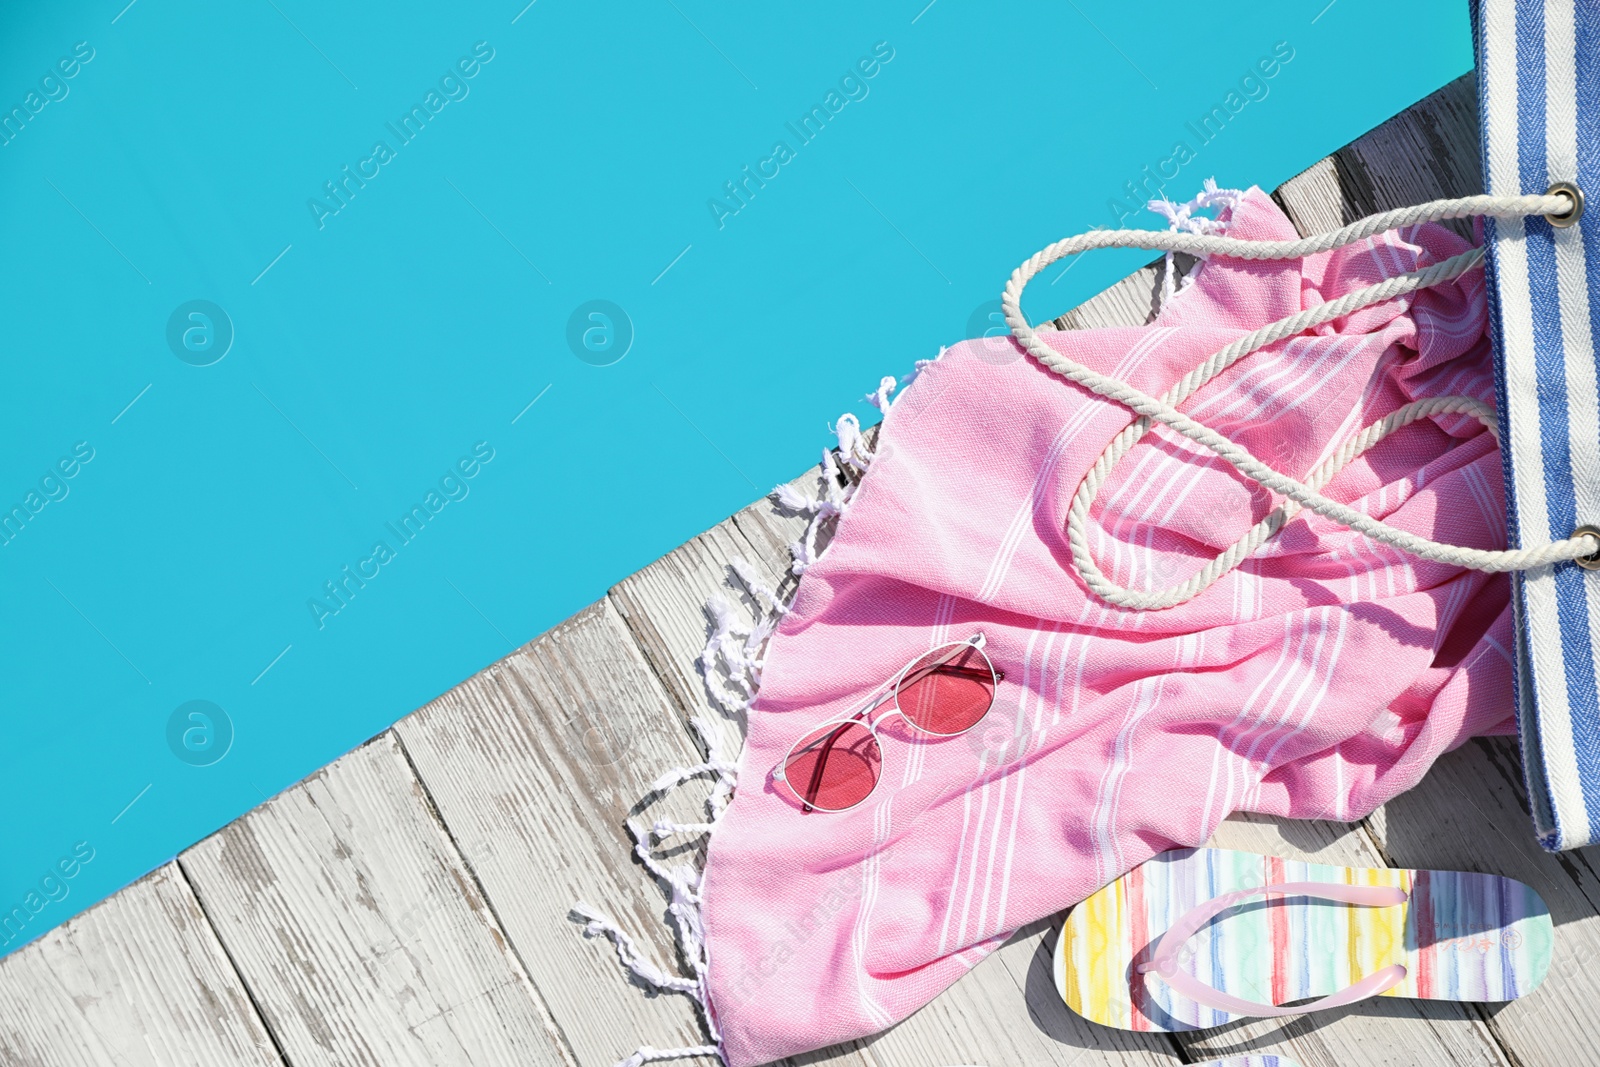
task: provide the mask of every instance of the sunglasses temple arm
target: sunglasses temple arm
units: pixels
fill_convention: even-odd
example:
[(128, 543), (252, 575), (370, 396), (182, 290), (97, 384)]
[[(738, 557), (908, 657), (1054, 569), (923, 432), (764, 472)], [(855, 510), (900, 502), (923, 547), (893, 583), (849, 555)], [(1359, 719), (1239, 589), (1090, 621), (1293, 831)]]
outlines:
[(999, 676), (1001, 672), (997, 668), (993, 671), (986, 667), (960, 666), (946, 664), (932, 668), (934, 670), (943, 670), (947, 672), (978, 677), (987, 677), (992, 673)]
[(929, 664), (914, 672), (907, 672), (898, 682), (903, 685), (916, 682), (933, 673), (940, 672), (983, 678), (992, 676), (999, 680), (1004, 674), (997, 669), (992, 670), (988, 667), (982, 667), (955, 665), (946, 660), (937, 663)]

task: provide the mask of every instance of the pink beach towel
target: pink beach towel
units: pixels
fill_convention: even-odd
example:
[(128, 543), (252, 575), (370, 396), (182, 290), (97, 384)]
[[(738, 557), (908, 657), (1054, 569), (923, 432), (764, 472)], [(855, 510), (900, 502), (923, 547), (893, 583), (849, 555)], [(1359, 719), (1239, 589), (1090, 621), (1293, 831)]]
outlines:
[[(702, 891), (708, 1001), (729, 1067), (746, 1067), (880, 1031), (918, 1009), (1027, 923), (1060, 911), (1160, 851), (1202, 844), (1231, 811), (1352, 821), (1414, 784), (1440, 754), (1476, 735), (1514, 731), (1507, 578), (1417, 560), (1304, 512), (1243, 565), (1189, 603), (1164, 611), (1112, 609), (1089, 594), (1071, 565), (1064, 530), (1067, 506), (1084, 473), (1131, 417), (1125, 409), (1051, 375), (1013, 346), (976, 340), (947, 350), (888, 408), (874, 459), (823, 557), (809, 567), (771, 642), (731, 805), (713, 831)], [(1359, 428), (1417, 398), (1457, 394), (1495, 402), (1482, 275), (1475, 270), (1453, 282), (1366, 309), (1248, 356), (1184, 404), (1184, 409), (1283, 471), (1300, 477)], [(1297, 261), (1209, 260), (1150, 327), (1042, 334), (1056, 350), (1155, 395), (1245, 331), (1383, 279), (1443, 260), (1470, 244), (1432, 223)], [(886, 723), (882, 782), (865, 804), (844, 813), (801, 812), (770, 774), (808, 727), (843, 713), (922, 650), (981, 631), (1004, 679), (989, 717), (968, 735), (937, 741)], [(1122, 585), (1158, 589), (1185, 578), (1260, 519), (1276, 501), (1207, 452), (1160, 428), (1125, 457), (1091, 513), (1090, 539), (1101, 566)], [(1492, 549), (1505, 545), (1500, 459), (1492, 436), (1469, 416), (1444, 416), (1412, 424), (1347, 467), (1325, 491), (1375, 517), (1443, 541)], [(1253, 188), (1221, 216), (1231, 235), (1256, 240), (1294, 238), (1294, 229), (1270, 199)]]

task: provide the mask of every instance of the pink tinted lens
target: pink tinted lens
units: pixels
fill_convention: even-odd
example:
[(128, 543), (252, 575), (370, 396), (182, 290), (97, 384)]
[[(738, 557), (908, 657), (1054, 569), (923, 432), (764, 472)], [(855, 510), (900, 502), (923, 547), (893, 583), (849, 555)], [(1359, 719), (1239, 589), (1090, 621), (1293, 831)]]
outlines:
[(881, 750), (872, 732), (861, 722), (825, 724), (809, 733), (798, 742), (784, 764), (785, 781), (798, 800), (815, 808), (832, 811), (844, 810), (860, 803), (869, 795), (877, 782), (882, 760)]
[(907, 720), (920, 729), (937, 734), (958, 734), (976, 725), (989, 710), (994, 698), (995, 675), (985, 655), (971, 644), (957, 647), (947, 646), (931, 651), (907, 669), (896, 691), (897, 706)]

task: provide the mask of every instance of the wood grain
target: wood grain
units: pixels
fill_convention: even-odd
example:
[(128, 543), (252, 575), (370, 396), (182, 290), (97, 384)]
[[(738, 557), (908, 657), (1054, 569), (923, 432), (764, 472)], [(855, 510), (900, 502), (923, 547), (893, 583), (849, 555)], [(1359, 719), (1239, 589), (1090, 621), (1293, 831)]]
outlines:
[(1166, 1035), (1121, 1031), (1090, 1023), (1070, 1011), (1055, 990), (1050, 962), (1060, 921), (1050, 918), (1020, 930), (1001, 948), (904, 1022), (867, 1042), (867, 1049), (882, 1067), (933, 1067), (953, 1063), (1000, 1065), (1122, 1065), (1146, 1067), (1183, 1062), (1178, 1048)]
[[(579, 1065), (611, 1065), (644, 1043), (660, 1047), (702, 1044), (705, 1039), (692, 1001), (677, 994), (655, 994), (628, 978), (606, 941), (586, 939), (568, 909), (582, 900), (612, 915), (663, 969), (682, 972), (669, 931), (662, 887), (635, 861), (624, 823), (629, 817), (646, 826), (659, 816), (692, 821), (702, 816), (705, 790), (692, 784), (652, 801), (651, 783), (662, 771), (701, 759), (677, 713), (614, 608), (604, 600), (398, 724), (397, 731), (485, 891)], [(677, 861), (699, 862), (691, 846)]]
[(0, 962), (0, 1063), (15, 1067), (267, 1067), (283, 1062), (177, 866), (169, 863)]
[(454, 845), (431, 812), (393, 734), (385, 733), (187, 851), (179, 860), (292, 1067), (424, 1067), (444, 1063), (510, 1067), (571, 1062)]
[(1165, 269), (1159, 260), (1124, 278), (1057, 318), (1051, 325), (1063, 330), (1135, 326), (1144, 325), (1155, 318)]
[[(1281, 185), (1274, 195), (1302, 235), (1327, 231), (1376, 212), (1441, 198), (1473, 195), (1483, 192), (1477, 130), (1475, 76), (1468, 73)], [(1471, 233), (1471, 223), (1461, 223), (1461, 232)]]
[[(733, 560), (742, 559), (749, 563), (763, 582), (787, 600), (796, 582), (789, 568), (789, 543), (801, 537), (806, 525), (805, 517), (787, 514), (768, 498), (750, 506), (617, 584), (610, 592), (610, 600), (667, 693), (682, 722), (697, 714), (720, 727), (719, 743), (722, 753), (738, 753), (743, 739), (742, 715), (727, 715), (711, 699), (697, 662), (711, 630), (705, 605), (711, 596), (723, 596), (746, 627), (767, 609), (734, 573)], [(809, 497), (817, 497), (819, 476), (813, 471), (791, 482)]]

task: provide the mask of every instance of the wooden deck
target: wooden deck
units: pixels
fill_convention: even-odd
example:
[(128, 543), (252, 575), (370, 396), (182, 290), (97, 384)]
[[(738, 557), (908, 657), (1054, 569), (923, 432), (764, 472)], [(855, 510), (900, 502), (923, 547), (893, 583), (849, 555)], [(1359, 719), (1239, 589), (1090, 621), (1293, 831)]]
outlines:
[[(773, 585), (783, 584), (798, 523), (761, 501), (619, 584), (597, 603), (101, 904), (0, 963), (0, 1063), (13, 1067), (308, 1067), (555, 1064), (606, 1067), (642, 1043), (696, 1045), (704, 1039), (687, 998), (649, 995), (626, 979), (606, 944), (583, 939), (568, 906), (582, 898), (618, 916), (660, 961), (674, 960), (662, 890), (635, 861), (623, 826), (660, 770), (697, 759), (686, 720), (708, 702), (694, 663), (708, 630), (702, 606), (708, 594), (740, 591), (728, 561), (742, 555)], [(1559, 929), (1550, 979), (1525, 1000), (1492, 1007), (1387, 1000), (1286, 1022), (1260, 1022), (1201, 1036), (1135, 1035), (1088, 1025), (1058, 1002), (1048, 974), (1056, 920), (1028, 927), (933, 1003), (886, 1035), (808, 1056), (804, 1062), (876, 1067), (1191, 1063), (1242, 1050), (1276, 1051), (1307, 1067), (1445, 1064), (1551, 1065), (1592, 1062), (1600, 1045), (1600, 884), (1594, 849), (1550, 857), (1535, 846), (1513, 742), (1477, 741), (1442, 759), (1421, 785), (1357, 825), (1233, 818), (1216, 834), (1216, 844), (1339, 863), (1495, 871), (1530, 882), (1546, 899)], [(1481, 190), (1471, 78), (1459, 81), (1287, 183), (1275, 194), (1302, 232), (1319, 231), (1382, 208)], [(1063, 318), (1062, 328), (1143, 322), (1149, 315), (1156, 274), (1147, 268)], [(648, 817), (697, 815), (693, 789), (652, 802)]]

